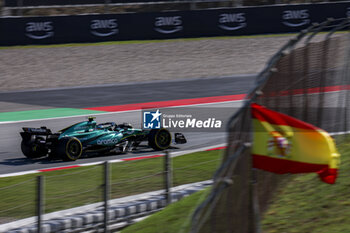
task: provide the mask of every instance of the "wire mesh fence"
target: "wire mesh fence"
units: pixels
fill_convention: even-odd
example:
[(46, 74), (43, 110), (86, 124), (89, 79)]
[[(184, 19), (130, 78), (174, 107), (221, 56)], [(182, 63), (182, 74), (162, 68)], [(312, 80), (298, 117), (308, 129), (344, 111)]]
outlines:
[(94, 166), (92, 167), (84, 168), (77, 171), (70, 171), (64, 174), (56, 175), (49, 175), (45, 176), (44, 189), (44, 197), (45, 203), (44, 207), (45, 213), (48, 213), (64, 209), (68, 209), (73, 207), (86, 205), (103, 201), (103, 186), (104, 182), (103, 175), (103, 166)]
[(176, 186), (186, 183), (191, 183), (200, 181), (204, 180), (208, 180), (212, 178), (213, 174), (213, 170), (218, 166), (221, 161), (221, 158), (214, 158), (209, 160), (198, 157), (196, 163), (194, 164), (184, 166), (179, 164), (178, 166), (178, 163), (180, 162), (174, 161), (173, 168), (173, 185)]
[[(229, 126), (228, 148), (221, 166), (217, 171), (211, 193), (207, 199), (199, 205), (192, 218), (191, 232), (261, 232), (259, 219), (260, 213), (267, 209), (269, 200), (281, 181), (287, 182), (289, 175), (278, 175), (258, 170), (252, 169), (250, 158), (251, 137), (253, 132), (250, 111), (250, 104), (254, 102), (276, 111), (281, 112), (307, 122), (334, 133), (344, 133), (349, 131), (348, 121), (349, 117), (348, 99), (349, 95), (349, 63), (350, 39), (348, 33), (334, 33), (339, 30), (348, 30), (349, 19), (330, 20), (319, 25), (314, 25), (301, 33), (280, 49), (270, 60), (257, 79), (256, 85), (247, 96), (245, 104), (231, 119)], [(331, 30), (327, 33), (320, 33), (325, 30)]]
[[(116, 198), (138, 194), (147, 192), (152, 191), (163, 189), (164, 185), (163, 184), (164, 171), (163, 167), (162, 158), (156, 158), (152, 159), (148, 159), (147, 161), (142, 161), (137, 160), (114, 164), (111, 168), (111, 198)], [(144, 166), (144, 162), (148, 164)]]
[[(177, 157), (173, 160), (169, 153), (142, 160), (126, 159), (128, 161), (113, 163), (102, 163), (98, 165), (46, 172), (41, 176), (30, 175), (22, 177), (10, 178), (2, 178), (0, 186), (0, 224), (11, 223), (6, 228), (27, 226), (35, 232), (39, 225), (44, 229), (63, 229), (65, 224), (57, 225), (53, 228), (48, 226), (53, 219), (74, 218), (90, 213), (92, 217), (87, 217), (81, 222), (75, 220), (74, 224), (68, 224), (69, 228), (67, 231), (78, 231), (103, 229), (107, 226), (122, 223), (127, 225), (132, 223), (132, 219), (160, 210), (147, 207), (138, 207), (134, 210), (127, 207), (124, 211), (115, 205), (126, 205), (137, 197), (142, 198), (146, 193), (155, 191), (151, 194), (163, 196), (162, 207), (172, 202), (171, 196), (173, 191), (182, 192), (187, 186), (173, 187), (200, 181), (210, 180), (222, 157), (220, 151), (213, 152), (201, 152), (201, 157), (196, 153)], [(25, 223), (13, 222), (17, 220), (23, 221), (23, 218), (27, 218)], [(140, 212), (142, 208), (146, 208), (144, 213)], [(4, 232), (0, 225), (0, 232)], [(108, 221), (104, 222), (105, 216)], [(180, 199), (176, 197), (174, 201)]]
[(36, 215), (36, 207), (35, 203), (36, 197), (36, 178), (27, 178), (17, 183), (10, 182), (12, 181), (6, 182), (2, 182), (0, 185), (0, 207), (1, 205), (0, 212), (0, 224), (2, 224), (24, 218), (30, 217)]

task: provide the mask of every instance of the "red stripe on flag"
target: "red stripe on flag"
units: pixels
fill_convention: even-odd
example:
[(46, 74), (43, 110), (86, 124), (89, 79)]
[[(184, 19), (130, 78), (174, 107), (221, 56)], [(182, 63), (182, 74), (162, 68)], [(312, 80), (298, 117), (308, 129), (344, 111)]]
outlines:
[(188, 99), (177, 100), (163, 101), (150, 102), (144, 103), (128, 104), (124, 105), (106, 106), (101, 107), (83, 108), (87, 110), (105, 111), (112, 112), (125, 111), (145, 109), (156, 108), (168, 107), (181, 106), (197, 104), (213, 103), (218, 102), (235, 101), (244, 99), (245, 95), (246, 94), (240, 94), (236, 95), (232, 95), (220, 96), (208, 97)]
[(267, 122), (271, 124), (288, 126), (307, 130), (316, 130), (314, 131), (320, 130), (319, 128), (307, 123), (297, 119), (289, 116), (285, 114), (281, 113), (268, 109), (263, 106), (253, 103), (252, 105), (251, 103), (252, 110), (252, 114), (253, 118), (260, 120), (258, 121), (263, 121)]
[(318, 172), (319, 176), (321, 179), (323, 181), (330, 184), (334, 184), (338, 175), (338, 169), (326, 168)]
[(146, 159), (160, 157), (165, 156), (163, 155), (154, 155), (150, 156), (145, 156), (130, 158), (121, 159), (121, 160), (126, 161), (130, 161), (137, 160)]
[(337, 176), (337, 169), (330, 169), (328, 165), (320, 164), (313, 164), (294, 161), (283, 159), (275, 158), (267, 156), (253, 154), (253, 167), (256, 168), (275, 173), (279, 174), (294, 173), (292, 174), (301, 173), (317, 172), (322, 181), (332, 184), (336, 182), (335, 181)]
[(300, 173), (317, 172), (323, 170), (324, 168), (328, 168), (328, 165), (321, 164), (312, 164), (282, 159), (266, 156), (253, 154), (253, 167), (276, 173), (278, 174), (293, 173)]
[(67, 169), (81, 167), (78, 165), (73, 165), (71, 166), (62, 167), (54, 168), (44, 169), (38, 170), (41, 172), (43, 172), (54, 171)]

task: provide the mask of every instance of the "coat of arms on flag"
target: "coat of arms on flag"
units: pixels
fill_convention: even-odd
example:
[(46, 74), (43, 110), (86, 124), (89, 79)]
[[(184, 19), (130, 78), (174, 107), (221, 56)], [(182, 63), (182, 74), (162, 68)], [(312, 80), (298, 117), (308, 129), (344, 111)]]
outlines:
[(270, 137), (268, 141), (268, 154), (271, 156), (283, 157), (286, 158), (290, 156), (291, 148), (292, 147), (291, 143), (289, 139), (283, 135), (283, 133), (277, 131), (274, 131), (270, 132)]

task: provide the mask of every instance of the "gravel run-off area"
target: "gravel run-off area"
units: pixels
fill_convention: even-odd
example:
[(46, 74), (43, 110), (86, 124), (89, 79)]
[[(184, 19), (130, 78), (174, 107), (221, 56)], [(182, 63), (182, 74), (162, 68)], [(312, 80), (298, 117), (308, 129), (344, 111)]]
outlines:
[(1, 72), (0, 85), (0, 91), (4, 91), (75, 86), (84, 86), (88, 85), (146, 81), (153, 80), (169, 80), (191, 78), (217, 77), (258, 73), (273, 54), (293, 36), (291, 35), (279, 36), (216, 38), (206, 38), (194, 40), (167, 40), (159, 42), (149, 42), (102, 44), (79, 46), (70, 45), (54, 47), (50, 46), (30, 47), (10, 47), (0, 49), (0, 68)]

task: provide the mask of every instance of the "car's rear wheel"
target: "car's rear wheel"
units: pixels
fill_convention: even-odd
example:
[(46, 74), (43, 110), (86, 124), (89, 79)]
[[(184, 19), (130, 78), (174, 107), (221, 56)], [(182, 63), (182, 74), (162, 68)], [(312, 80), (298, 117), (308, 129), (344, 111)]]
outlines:
[(22, 140), (21, 145), (21, 150), (24, 155), (28, 158), (32, 159), (35, 158), (39, 158), (47, 155), (48, 151), (45, 147), (38, 145), (37, 145), (31, 141), (38, 140), (39, 140), (39, 138), (35, 138), (33, 135), (31, 140)]
[(153, 148), (155, 150), (164, 150), (169, 148), (171, 144), (171, 136), (170, 132), (166, 129), (162, 128), (163, 129), (152, 129), (150, 133), (149, 132), (148, 140), (149, 146)]
[(74, 161), (80, 158), (82, 154), (82, 146), (81, 141), (74, 137), (64, 137), (58, 141), (58, 144), (55, 152), (56, 156), (58, 156), (63, 159), (61, 160), (68, 161)]

